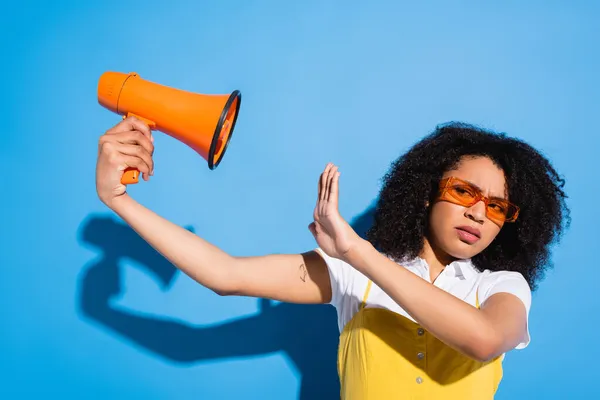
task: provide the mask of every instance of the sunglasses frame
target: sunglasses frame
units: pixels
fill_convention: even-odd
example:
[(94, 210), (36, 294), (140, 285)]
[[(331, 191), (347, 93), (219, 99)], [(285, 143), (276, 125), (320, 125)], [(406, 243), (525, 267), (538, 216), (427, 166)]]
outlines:
[[(507, 200), (501, 199), (491, 199), (483, 195), (480, 189), (479, 189), (471, 183), (455, 177), (448, 177), (440, 181), (439, 187), (440, 191), (438, 195), (438, 200), (446, 200), (461, 206), (470, 207), (476, 204), (480, 201), (483, 201), (486, 207), (486, 217), (499, 223), (510, 223), (516, 221), (520, 212), (520, 208), (516, 205)], [(509, 218), (506, 218), (502, 220), (490, 217), (488, 213), (488, 204), (492, 201), (500, 201), (506, 203), (507, 207), (514, 207), (515, 211), (513, 215)], [(477, 193), (476, 196), (472, 202), (468, 203), (461, 202), (447, 192), (450, 187), (457, 182), (463, 186), (467, 186)]]

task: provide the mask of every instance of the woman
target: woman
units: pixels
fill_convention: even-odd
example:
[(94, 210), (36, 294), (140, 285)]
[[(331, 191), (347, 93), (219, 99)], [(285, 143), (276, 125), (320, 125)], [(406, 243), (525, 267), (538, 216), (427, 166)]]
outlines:
[(127, 118), (101, 136), (96, 179), (99, 198), (174, 265), (202, 285), (222, 295), (254, 296), (295, 303), (329, 303), (336, 307), (341, 332), (338, 359), (342, 399), (430, 398), (435, 399), (492, 399), (502, 378), (502, 361), (507, 351), (526, 348), (530, 340), (528, 322), (532, 291), (549, 265), (549, 245), (559, 238), (568, 220), (563, 181), (546, 158), (524, 142), (463, 124), (442, 125), (396, 161), (385, 178), (373, 224), (365, 241), (338, 213), (338, 185), (340, 174), (338, 167), (328, 163), (319, 180), (317, 200), (310, 229), (318, 244), (314, 250), (296, 254), (278, 254), (253, 257), (235, 257), (149, 210), (129, 196), (119, 179), (125, 167), (137, 167), (147, 181), (153, 172), (151, 131), (139, 119)]

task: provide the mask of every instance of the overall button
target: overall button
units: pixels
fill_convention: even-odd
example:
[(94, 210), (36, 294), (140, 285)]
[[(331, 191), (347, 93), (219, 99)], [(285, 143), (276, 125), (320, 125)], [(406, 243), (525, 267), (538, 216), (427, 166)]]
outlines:
[(417, 354), (417, 356), (419, 359), (423, 359), (424, 357), (424, 353), (420, 352)]
[(417, 377), (416, 380), (417, 383), (420, 384), (424, 381), (423, 380), (421, 377)]
[(422, 336), (424, 333), (424, 329), (422, 328), (418, 328), (417, 332), (419, 336)]

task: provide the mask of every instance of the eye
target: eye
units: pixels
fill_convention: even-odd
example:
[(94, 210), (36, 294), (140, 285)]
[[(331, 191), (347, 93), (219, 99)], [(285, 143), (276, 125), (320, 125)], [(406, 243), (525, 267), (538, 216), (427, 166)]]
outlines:
[(454, 193), (462, 197), (474, 197), (476, 196), (476, 192), (471, 188), (467, 186), (453, 186), (452, 189)]
[(505, 214), (504, 213), (506, 212), (507, 208), (504, 204), (496, 202), (492, 202), (487, 206), (491, 209), (497, 212)]

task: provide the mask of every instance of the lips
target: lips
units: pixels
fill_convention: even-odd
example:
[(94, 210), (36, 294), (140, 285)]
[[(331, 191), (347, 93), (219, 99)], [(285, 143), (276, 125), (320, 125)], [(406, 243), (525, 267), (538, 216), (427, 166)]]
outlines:
[(456, 228), (456, 229), (464, 231), (468, 233), (477, 237), (477, 238), (481, 238), (481, 233), (478, 229), (468, 226), (460, 226)]
[(456, 228), (457, 234), (460, 240), (470, 245), (474, 244), (481, 238), (481, 234), (478, 229), (467, 226), (461, 226)]

